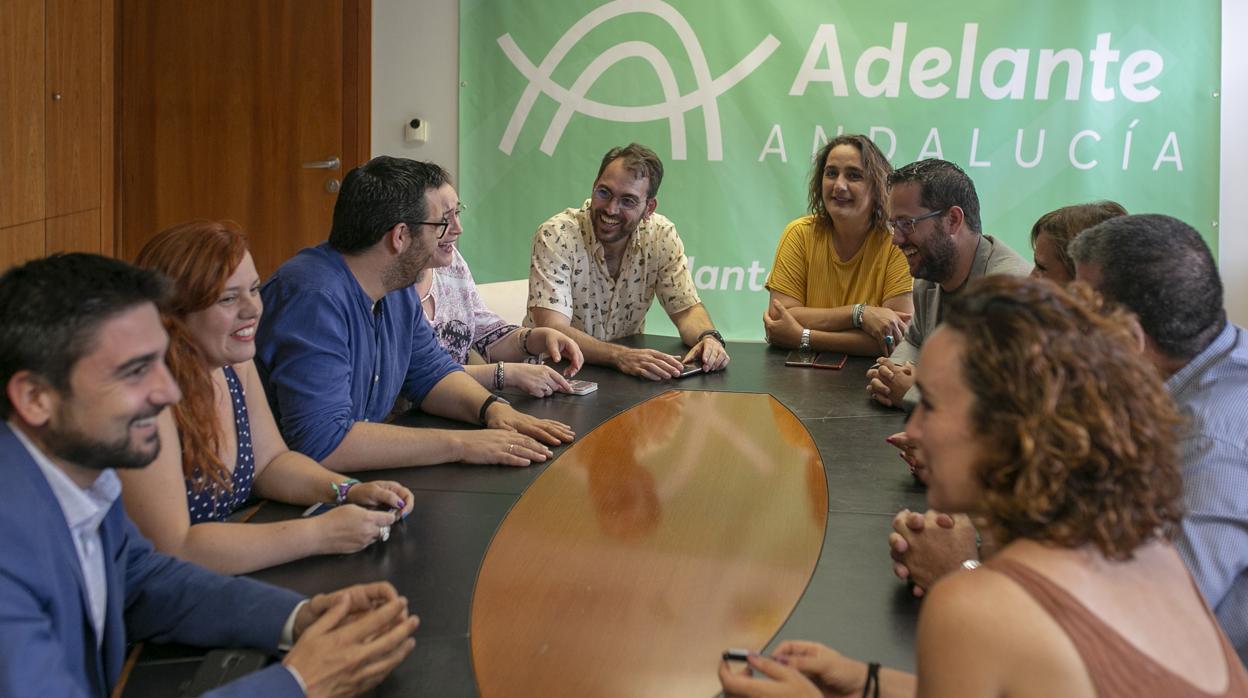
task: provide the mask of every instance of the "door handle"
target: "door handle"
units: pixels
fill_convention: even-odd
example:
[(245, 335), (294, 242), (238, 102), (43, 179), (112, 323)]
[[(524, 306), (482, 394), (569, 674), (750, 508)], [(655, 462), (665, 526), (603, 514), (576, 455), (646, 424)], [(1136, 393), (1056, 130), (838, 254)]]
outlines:
[(336, 170), (340, 168), (341, 162), (338, 156), (334, 155), (325, 160), (309, 162), (304, 162), (302, 165), (303, 168), (312, 169), (323, 169)]

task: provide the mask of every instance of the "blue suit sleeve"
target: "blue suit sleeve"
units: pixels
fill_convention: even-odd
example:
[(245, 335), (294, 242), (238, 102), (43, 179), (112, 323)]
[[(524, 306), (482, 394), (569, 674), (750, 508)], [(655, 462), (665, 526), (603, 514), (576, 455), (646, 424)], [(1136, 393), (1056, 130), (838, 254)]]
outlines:
[(124, 538), (118, 561), (125, 564), (125, 622), (128, 637), (133, 640), (147, 639), (206, 647), (245, 646), (276, 653), (282, 629), (288, 617), (303, 597), (293, 592), (243, 577), (225, 577), (155, 551), (126, 517), (122, 526)]
[(281, 433), (290, 448), (320, 462), (337, 448), (355, 423), (351, 390), (353, 368), (347, 332), (347, 315), (338, 300), (321, 291), (297, 292), (267, 284), (264, 289), (265, 314), (257, 334), (257, 360)]
[(7, 570), (0, 570), (0, 639), (0, 695), (11, 696), (29, 695), (36, 696), (89, 696), (92, 692), (81, 682), (84, 677), (74, 675), (65, 659), (66, 648), (61, 645), (52, 629), (52, 622), (37, 592), (23, 579)]
[(419, 405), (434, 386), (448, 375), (463, 369), (442, 347), (437, 341), (430, 324), (419, 316), (413, 324), (412, 339), (412, 349), (403, 387), (403, 395), (415, 405)]

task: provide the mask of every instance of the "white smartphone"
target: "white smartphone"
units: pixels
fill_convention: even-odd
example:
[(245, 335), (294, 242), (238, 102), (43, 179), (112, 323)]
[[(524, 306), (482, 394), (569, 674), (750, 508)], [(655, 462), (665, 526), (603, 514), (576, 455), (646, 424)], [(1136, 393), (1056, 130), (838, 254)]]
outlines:
[(595, 391), (598, 389), (598, 384), (594, 382), (582, 380), (573, 380), (568, 382), (571, 389), (569, 394), (578, 395), (586, 395)]

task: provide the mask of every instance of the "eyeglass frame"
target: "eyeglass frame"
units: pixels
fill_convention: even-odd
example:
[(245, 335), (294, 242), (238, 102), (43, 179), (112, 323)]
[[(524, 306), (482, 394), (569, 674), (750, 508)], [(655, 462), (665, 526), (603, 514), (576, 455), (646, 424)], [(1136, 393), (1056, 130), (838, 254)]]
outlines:
[(592, 198), (596, 198), (604, 203), (604, 205), (609, 205), (612, 200), (617, 201), (621, 209), (628, 212), (644, 207), (649, 199), (649, 197), (635, 201), (637, 203), (629, 204), (628, 202), (637, 198), (631, 194), (627, 194), (617, 195), (608, 188), (600, 184), (595, 187), (591, 193)]
[(916, 217), (908, 217), (897, 219), (886, 220), (885, 225), (890, 234), (897, 234), (899, 228), (905, 227), (905, 231), (901, 233), (904, 237), (909, 237), (914, 231), (916, 224), (922, 221), (938, 217), (949, 211), (951, 207), (947, 207)]
[(436, 239), (442, 240), (453, 221), (457, 221), (462, 214), (468, 207), (465, 203), (461, 202), (455, 208), (446, 214), (447, 218), (446, 220), (435, 222), (423, 221), (419, 221), (408, 223), (409, 227), (416, 225), (427, 225), (437, 227), (441, 227), (441, 231), (437, 234)]

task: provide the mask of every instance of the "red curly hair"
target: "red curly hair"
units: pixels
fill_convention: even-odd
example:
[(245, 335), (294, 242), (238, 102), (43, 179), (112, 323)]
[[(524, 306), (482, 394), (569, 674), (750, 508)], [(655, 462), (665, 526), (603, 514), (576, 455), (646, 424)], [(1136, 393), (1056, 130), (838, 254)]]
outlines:
[(248, 248), (245, 235), (237, 224), (231, 221), (192, 220), (162, 231), (143, 246), (135, 261), (138, 266), (160, 272), (171, 279), (174, 291), (161, 309), (162, 319), (170, 338), (166, 361), (183, 394), (182, 400), (172, 407), (180, 439), (183, 472), (197, 492), (209, 486), (226, 493), (232, 489), (231, 473), (218, 454), (223, 432), (214, 411), (214, 390), (210, 372), (206, 371), (201, 353), (185, 326), (185, 319), (191, 313), (205, 309), (217, 302), (229, 277), (241, 262)]
[(1092, 543), (1107, 559), (1128, 560), (1137, 547), (1173, 531), (1181, 515), (1181, 478), (1176, 446), (1180, 417), (1155, 368), (1140, 353), (1128, 349), (1138, 343), (1128, 316), (1121, 308), (1107, 309), (1085, 284), (1074, 284), (1067, 290), (1045, 280), (993, 275), (976, 281), (951, 304), (944, 323), (975, 350), (964, 355), (960, 368), (974, 399), (970, 417), (985, 446), (976, 470), (983, 493), (979, 511), (998, 545), (1023, 538), (1074, 548)]

